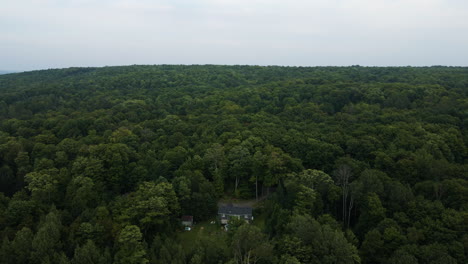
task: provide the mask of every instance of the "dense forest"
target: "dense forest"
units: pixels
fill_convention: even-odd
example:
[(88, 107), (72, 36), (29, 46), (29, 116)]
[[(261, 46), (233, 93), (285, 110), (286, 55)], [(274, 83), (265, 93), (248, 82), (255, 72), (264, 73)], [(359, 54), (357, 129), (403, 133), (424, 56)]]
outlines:
[[(271, 67), (249, 66), (180, 66), (163, 65), (57, 69), (0, 75), (0, 263), (69, 263), (76, 264), (147, 263), (162, 264), (275, 263), (282, 264), (305, 263), (438, 263), (442, 264), (467, 263), (468, 244), (468, 67)], [(181, 215), (192, 215), (197, 223), (216, 219), (218, 201), (225, 197), (247, 200), (262, 199), (253, 213), (262, 223), (250, 224), (232, 220), (230, 230), (213, 232), (183, 231), (180, 222)]]

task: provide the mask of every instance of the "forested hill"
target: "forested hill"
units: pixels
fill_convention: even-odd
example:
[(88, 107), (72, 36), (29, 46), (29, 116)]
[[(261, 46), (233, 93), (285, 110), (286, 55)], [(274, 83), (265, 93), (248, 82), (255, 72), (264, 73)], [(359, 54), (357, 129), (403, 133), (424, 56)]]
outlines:
[[(57, 69), (0, 75), (0, 263), (214, 263), (466, 263), (468, 249), (468, 67), (329, 67), (191, 66), (161, 65)], [(272, 194), (253, 212), (265, 221), (250, 224), (234, 221), (227, 232), (181, 231), (180, 220), (181, 215), (191, 215), (200, 223), (215, 219), (218, 200), (222, 197), (253, 199), (270, 189)]]

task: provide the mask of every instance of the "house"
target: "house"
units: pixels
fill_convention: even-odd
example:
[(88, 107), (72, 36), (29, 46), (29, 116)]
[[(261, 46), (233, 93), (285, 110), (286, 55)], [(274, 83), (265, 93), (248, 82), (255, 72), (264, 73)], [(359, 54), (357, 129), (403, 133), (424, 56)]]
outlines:
[(193, 216), (185, 215), (181, 217), (181, 223), (183, 226), (190, 227), (193, 225)]
[(229, 220), (229, 218), (234, 217), (238, 218), (239, 219), (243, 219), (247, 222), (249, 222), (253, 220), (252, 209), (251, 207), (236, 207), (232, 205), (228, 205), (226, 206), (222, 206), (218, 208), (218, 215), (222, 224), (228, 224)]

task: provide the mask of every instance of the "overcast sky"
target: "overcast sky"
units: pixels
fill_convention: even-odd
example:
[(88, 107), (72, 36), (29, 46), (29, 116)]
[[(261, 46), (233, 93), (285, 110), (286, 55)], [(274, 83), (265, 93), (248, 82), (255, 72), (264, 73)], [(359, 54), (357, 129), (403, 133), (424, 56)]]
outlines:
[(405, 66), (438, 65), (468, 65), (468, 0), (172, 0), (0, 0), (0, 70), (26, 70), (80, 66), (95, 66), (141, 64), (233, 64), (310, 66), (325, 65)]

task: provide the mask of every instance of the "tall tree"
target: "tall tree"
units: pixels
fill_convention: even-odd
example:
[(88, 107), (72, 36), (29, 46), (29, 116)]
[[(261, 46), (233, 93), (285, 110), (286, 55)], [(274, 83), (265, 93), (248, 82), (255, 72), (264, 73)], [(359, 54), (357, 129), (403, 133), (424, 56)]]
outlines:
[(229, 171), (232, 178), (234, 178), (234, 193), (238, 196), (238, 187), (241, 179), (247, 177), (251, 163), (251, 157), (249, 151), (245, 147), (239, 146), (234, 146), (228, 153), (229, 165), (230, 163)]
[(279, 246), (283, 254), (288, 254), (295, 257), (303, 263), (359, 263), (360, 259), (356, 248), (346, 240), (342, 231), (334, 229), (327, 224), (321, 224), (309, 215), (294, 215), (287, 227), (287, 235), (284, 236)]
[(62, 258), (61, 253), (62, 246), (61, 235), (61, 229), (62, 227), (60, 217), (58, 213), (54, 208), (47, 215), (40, 225), (39, 229), (35, 235), (32, 241), (32, 257), (33, 263), (59, 263)]
[(253, 225), (248, 225), (246, 224), (239, 227), (233, 237), (231, 246), (233, 251), (235, 263), (240, 264), (254, 264), (260, 261), (271, 261), (272, 259), (273, 247), (267, 239), (265, 235), (261, 233), (260, 229)]
[(121, 230), (116, 242), (117, 244), (118, 250), (114, 257), (114, 264), (144, 264), (149, 262), (146, 251), (142, 243), (142, 234), (138, 226), (132, 225), (128, 225)]
[(11, 247), (13, 254), (12, 256), (15, 258), (15, 263), (22, 264), (31, 263), (31, 254), (30, 256), (32, 249), (33, 233), (32, 232), (29, 228), (25, 227), (16, 233), (15, 239), (11, 242)]
[(351, 167), (345, 164), (342, 164), (335, 170), (333, 174), (335, 178), (336, 184), (340, 186), (342, 190), (342, 214), (343, 224), (349, 227), (349, 223), (347, 215), (348, 215), (348, 207), (352, 206), (348, 204), (348, 198), (350, 190), (349, 186), (350, 182), (350, 179), (352, 175)]
[(70, 264), (98, 264), (96, 263), (103, 264), (110, 264), (111, 260), (110, 255), (108, 251), (102, 252), (97, 247), (92, 240), (87, 240), (83, 246), (77, 246), (74, 252), (74, 256)]

